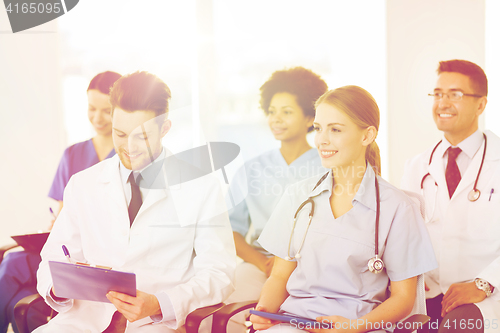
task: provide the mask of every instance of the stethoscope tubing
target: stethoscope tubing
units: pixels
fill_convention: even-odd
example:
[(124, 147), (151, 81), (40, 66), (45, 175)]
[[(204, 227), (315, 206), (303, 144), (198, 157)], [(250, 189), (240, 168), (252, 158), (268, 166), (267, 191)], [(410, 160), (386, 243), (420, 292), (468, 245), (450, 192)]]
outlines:
[[(294, 220), (289, 242), (288, 246), (288, 250), (286, 260), (291, 260), (297, 258), (301, 258), (300, 251), (302, 250), (308, 230), (311, 224), (315, 209), (315, 203), (312, 196), (308, 198), (308, 199), (301, 203), (294, 215)], [(311, 210), (309, 213), (309, 218), (307, 226), (298, 249), (294, 257), (290, 257), (290, 249), (296, 225), (297, 219), (300, 212), (307, 204), (311, 204)], [(377, 269), (377, 274), (384, 268), (382, 260), (378, 257), (379, 251), (378, 241), (379, 239), (379, 231), (380, 209), (380, 197), (379, 184), (376, 174), (375, 177), (376, 201), (376, 210), (375, 233), (375, 257), (371, 260), (376, 260), (380, 262), (383, 268)], [(325, 180), (329, 173), (328, 172), (321, 178), (315, 186), (312, 191), (313, 191)], [(369, 269), (373, 272), (371, 268)]]
[[(300, 252), (303, 246), (308, 230), (313, 218), (314, 214), (315, 207), (315, 203), (312, 197), (310, 197), (300, 205), (296, 212), (294, 216), (294, 220), (289, 242), (286, 260), (291, 260), (295, 258), (300, 258)], [(309, 203), (311, 204), (311, 210), (309, 214), (309, 220), (305, 232), (298, 249), (294, 257), (290, 257), (290, 249), (292, 240), (296, 225), (298, 215), (304, 206)], [(328, 171), (326, 174), (322, 176), (315, 186), (312, 191), (313, 191), (325, 180), (329, 173)]]
[(380, 209), (380, 202), (379, 185), (378, 180), (376, 175), (375, 174), (375, 178), (376, 198), (376, 213), (375, 234), (375, 257), (378, 258), (379, 250), (378, 242), (379, 238), (379, 229)]
[[(476, 177), (473, 188), (471, 192), (478, 193), (478, 196), (473, 200), (472, 201), (469, 197), (469, 201), (473, 202), (477, 200), (480, 196), (480, 192), (477, 188), (478, 179), (479, 179), (483, 166), (485, 158), (487, 147), (487, 137), (483, 132), (484, 141), (484, 145), (482, 157), (480, 166), (477, 174)], [(440, 140), (433, 149), (430, 156), (428, 164), (429, 167), (432, 162), (435, 151), (442, 142), (442, 140)], [(422, 178), (421, 183), (421, 190), (423, 190), (424, 186), (425, 179), (429, 176), (430, 176), (430, 173), (426, 173)], [(436, 185), (437, 187), (437, 183), (435, 183)]]

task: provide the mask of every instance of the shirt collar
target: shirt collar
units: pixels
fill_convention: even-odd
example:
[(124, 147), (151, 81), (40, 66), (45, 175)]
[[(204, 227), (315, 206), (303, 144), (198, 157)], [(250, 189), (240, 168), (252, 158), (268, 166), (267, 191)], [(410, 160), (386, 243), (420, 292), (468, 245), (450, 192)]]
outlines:
[(128, 169), (124, 166), (120, 159), (119, 166), (121, 178), (123, 184), (128, 184), (128, 179), (132, 171), (133, 172), (140, 173), (142, 178), (143, 178), (143, 182), (141, 182), (141, 187), (144, 187), (143, 184), (151, 184), (154, 180), (160, 170), (166, 155), (164, 148), (162, 146), (162, 151), (156, 159), (145, 167), (140, 170), (135, 170), (133, 171)]
[(367, 161), (367, 166), (362, 181), (358, 190), (352, 202), (354, 204), (355, 200), (356, 201), (371, 209), (375, 211), (376, 209), (376, 203), (377, 197), (376, 199), (375, 177), (377, 177), (374, 170), (372, 166)]
[(309, 196), (311, 198), (317, 196), (323, 192), (327, 190), (330, 194), (333, 187), (333, 179), (332, 170), (330, 170), (330, 171), (322, 176), (315, 185)]
[[(482, 132), (478, 128), (478, 130), (468, 137), (459, 143), (456, 147), (459, 147), (462, 151), (462, 152), (466, 154), (469, 159), (472, 159), (479, 149), (483, 143), (484, 139)], [(441, 152), (441, 157), (445, 155), (449, 147), (452, 147), (451, 143), (445, 138), (443, 138)]]
[[(355, 196), (352, 201), (353, 204), (356, 201), (360, 203), (373, 210), (376, 210), (376, 198), (375, 179), (376, 175), (371, 165), (367, 162), (366, 170), (359, 188)], [(320, 195), (323, 191), (328, 191), (330, 197), (334, 182), (333, 173), (334, 172), (330, 171), (322, 177), (318, 182), (317, 186), (313, 189), (309, 196), (310, 198)]]

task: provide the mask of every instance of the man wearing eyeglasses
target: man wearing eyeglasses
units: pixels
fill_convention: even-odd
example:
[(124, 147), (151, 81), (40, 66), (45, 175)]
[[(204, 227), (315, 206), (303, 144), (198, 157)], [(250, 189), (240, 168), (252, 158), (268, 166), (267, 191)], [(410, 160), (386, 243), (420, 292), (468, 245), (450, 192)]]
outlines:
[(437, 129), (444, 133), (443, 139), (423, 153), (407, 161), (401, 187), (406, 190), (422, 194), (425, 200), (426, 222), (440, 267), (425, 275), (428, 316), (432, 318), (430, 324), (431, 332), (500, 332), (500, 326), (500, 222), (500, 138), (490, 131), (482, 132), (478, 129), (478, 119), (485, 109), (487, 102), (487, 79), (483, 70), (476, 64), (463, 60), (441, 61), (437, 71), (438, 77), (434, 92), (428, 95), (434, 99), (432, 110)]

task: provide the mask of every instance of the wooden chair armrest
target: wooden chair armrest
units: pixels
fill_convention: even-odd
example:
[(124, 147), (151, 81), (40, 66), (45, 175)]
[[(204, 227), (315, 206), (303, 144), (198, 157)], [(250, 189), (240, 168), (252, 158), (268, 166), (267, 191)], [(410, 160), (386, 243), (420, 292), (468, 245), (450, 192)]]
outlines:
[(225, 305), (222, 303), (204, 307), (195, 310), (189, 314), (186, 318), (185, 329), (186, 327), (186, 333), (198, 333), (199, 327), (203, 319), (204, 319), (223, 307)]
[(27, 312), (34, 304), (45, 301), (39, 294), (34, 294), (25, 297), (16, 304), (14, 308), (14, 315), (17, 326), (20, 333), (29, 333), (28, 323), (27, 322)]
[(257, 304), (257, 301), (246, 301), (244, 302), (240, 302), (228, 304), (226, 305), (214, 314), (213, 319), (212, 328), (212, 332), (226, 333), (227, 326), (228, 322), (232, 316), (240, 312), (250, 308), (254, 308)]
[(427, 329), (424, 325), (430, 320), (430, 317), (426, 315), (420, 314), (416, 314), (411, 316), (402, 322), (399, 323), (399, 326), (402, 326), (402, 328), (397, 329), (393, 332), (396, 333), (410, 333), (418, 329), (418, 333), (422, 332), (422, 333), (427, 331)]

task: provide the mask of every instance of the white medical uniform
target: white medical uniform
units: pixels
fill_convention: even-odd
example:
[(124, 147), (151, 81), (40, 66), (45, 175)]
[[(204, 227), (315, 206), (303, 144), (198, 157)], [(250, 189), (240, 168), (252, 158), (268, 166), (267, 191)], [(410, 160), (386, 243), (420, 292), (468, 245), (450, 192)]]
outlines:
[[(401, 185), (403, 189), (423, 194), (425, 200), (426, 224), (438, 259), (439, 267), (425, 275), (427, 284), (430, 289), (426, 294), (427, 298), (433, 298), (441, 293), (445, 294), (452, 283), (471, 282), (477, 277), (483, 278), (495, 287), (494, 294), (477, 304), (484, 318), (485, 333), (500, 331), (500, 161), (500, 138), (491, 132), (486, 130), (487, 148), (482, 170), (476, 187), (482, 192), (480, 198), (475, 202), (470, 202), (467, 197), (474, 185), (482, 159), (484, 144), (482, 133), (477, 131), (459, 144), (462, 152), (457, 158), (457, 164), (462, 175), (461, 181), (450, 200), (445, 175), (447, 157), (446, 150), (451, 145), (445, 138), (436, 149), (430, 166), (429, 161), (433, 147), (407, 161)], [(421, 186), (422, 177), (427, 173), (431, 174), (425, 179), (422, 191)]]
[[(386, 269), (380, 274), (370, 273), (367, 263), (375, 254), (375, 236), (376, 202), (375, 173), (368, 163), (361, 185), (352, 202), (353, 208), (339, 218), (334, 218), (331, 210), (330, 199), (334, 181), (331, 173), (313, 190), (320, 177), (314, 177), (290, 186), (280, 201), (259, 239), (260, 244), (271, 253), (284, 259), (287, 255), (294, 214), (301, 203), (311, 197), (315, 203), (315, 212), (298, 259), (296, 268), (289, 278), (287, 285), (289, 296), (280, 307), (280, 311), (290, 314), (311, 318), (321, 316), (338, 315), (351, 319), (356, 319), (368, 313), (388, 298), (387, 289), (390, 281), (404, 280), (434, 269), (437, 265), (432, 246), (419, 210), (415, 203), (401, 191), (379, 177), (380, 199), (379, 253), (385, 264)], [(299, 213), (290, 248), (290, 257), (295, 255), (304, 236), (311, 205), (307, 204)]]

